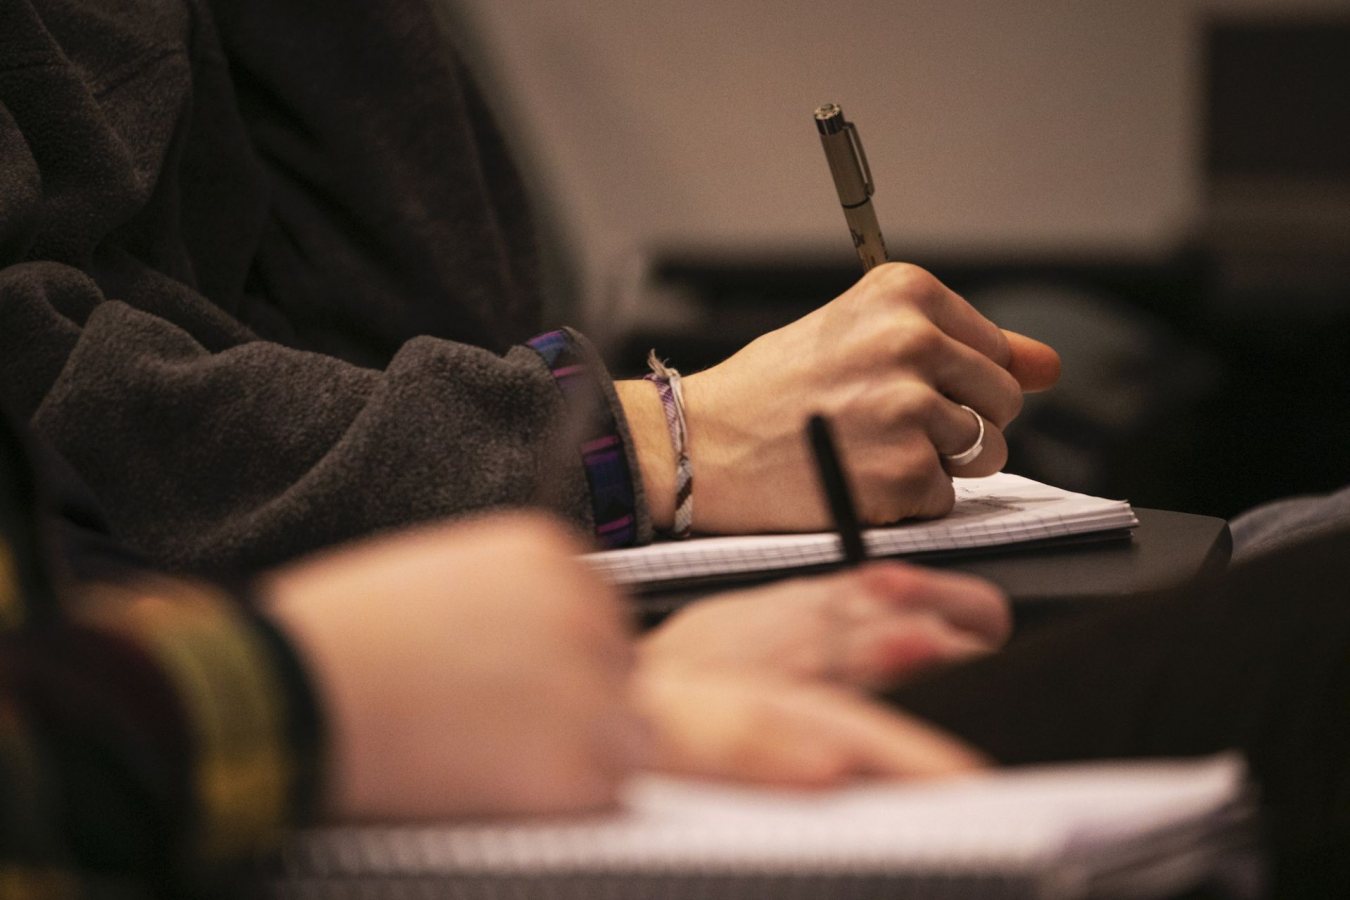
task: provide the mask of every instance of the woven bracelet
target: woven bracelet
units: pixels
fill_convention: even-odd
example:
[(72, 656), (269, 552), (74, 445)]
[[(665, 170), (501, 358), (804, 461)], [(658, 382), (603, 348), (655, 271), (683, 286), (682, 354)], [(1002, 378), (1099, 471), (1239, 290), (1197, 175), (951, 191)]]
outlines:
[(652, 371), (644, 378), (654, 383), (658, 391), (676, 460), (674, 523), (669, 535), (676, 538), (687, 538), (691, 533), (693, 504), (692, 493), (692, 468), (687, 449), (687, 433), (680, 373), (659, 361), (653, 349), (649, 354), (648, 364)]

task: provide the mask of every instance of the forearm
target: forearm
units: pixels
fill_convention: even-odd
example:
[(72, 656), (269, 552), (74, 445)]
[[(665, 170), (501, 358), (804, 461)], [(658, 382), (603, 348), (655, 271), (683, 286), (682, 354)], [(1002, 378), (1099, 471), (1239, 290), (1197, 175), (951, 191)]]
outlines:
[[(0, 290), (1, 359), (8, 398), (76, 468), (97, 495), (119, 533), (158, 564), (193, 570), (254, 569), (372, 531), (494, 507), (547, 502), (587, 528), (627, 516), (626, 542), (644, 540), (648, 527), (623, 420), (602, 368), (578, 341), (549, 358), (550, 348), (517, 347), (502, 356), (469, 346), (425, 337), (410, 341), (383, 372), (255, 340), (210, 352), (183, 330), (161, 318), (103, 299), (91, 282), (63, 266), (44, 266), (39, 280), (31, 267)], [(608, 414), (588, 439), (606, 445), (595, 452), (568, 427), (575, 408)]]

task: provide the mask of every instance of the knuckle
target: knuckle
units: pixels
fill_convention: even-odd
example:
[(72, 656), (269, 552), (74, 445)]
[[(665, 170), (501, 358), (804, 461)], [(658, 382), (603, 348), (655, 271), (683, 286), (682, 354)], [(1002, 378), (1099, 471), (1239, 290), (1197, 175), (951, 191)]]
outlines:
[(869, 493), (869, 503), (864, 515), (873, 523), (892, 522), (918, 515), (930, 515), (931, 497), (944, 488), (951, 492), (950, 481), (937, 463), (935, 455), (930, 449), (899, 451), (895, 465), (879, 479), (879, 489)]
[(893, 302), (900, 302), (926, 309), (937, 297), (940, 283), (932, 274), (920, 267), (911, 263), (895, 262), (878, 267), (869, 272), (869, 277), (873, 277), (882, 296)]
[(882, 525), (896, 521), (903, 517), (903, 511), (896, 497), (892, 496), (889, 491), (884, 497), (880, 492), (872, 492), (860, 506), (859, 514), (864, 523), (871, 526)]
[(900, 377), (890, 384), (879, 386), (879, 393), (875, 398), (875, 413), (878, 417), (877, 424), (888, 427), (911, 423), (918, 414), (922, 412), (925, 402), (924, 396), (929, 390), (927, 386), (916, 380), (906, 377)]
[(893, 288), (898, 282), (906, 277), (908, 272), (914, 266), (904, 262), (890, 261), (877, 266), (869, 270), (864, 276), (864, 280), (870, 282), (876, 286), (885, 289)]
[(1008, 452), (1005, 444), (999, 441), (996, 445), (987, 446), (982, 455), (988, 459), (979, 461), (984, 464), (982, 469), (987, 470), (991, 473), (999, 471), (1006, 465), (1008, 458)]
[(903, 492), (899, 490), (891, 475), (888, 473), (877, 478), (872, 489), (866, 492), (859, 509), (861, 517), (870, 525), (879, 525), (894, 522), (904, 517), (906, 512)]
[(885, 425), (894, 433), (902, 434), (901, 441), (907, 443), (918, 441), (927, 430), (927, 425), (939, 415), (942, 405), (947, 402), (938, 392), (925, 384), (913, 383), (896, 390), (887, 400)]
[(944, 347), (946, 338), (942, 331), (928, 319), (917, 315), (898, 320), (895, 325), (892, 353), (896, 359), (918, 366), (937, 358)]
[(993, 401), (986, 417), (997, 427), (1004, 428), (1021, 413), (1024, 402), (1024, 395), (1020, 387), (1012, 376), (1003, 370), (999, 370), (997, 390), (994, 395)]
[(1009, 364), (1012, 358), (1012, 349), (1006, 334), (1004, 331), (991, 323), (993, 338), (993, 359), (1001, 365), (1005, 366)]
[(908, 399), (910, 412), (913, 417), (924, 422), (930, 422), (937, 419), (950, 402), (936, 390), (924, 384), (923, 389), (913, 391)]
[(936, 279), (924, 269), (914, 264), (905, 262), (893, 262), (882, 267), (881, 277), (889, 290), (899, 293), (922, 293), (928, 290)]
[(945, 478), (937, 479), (932, 483), (921, 515), (938, 517), (946, 515), (951, 512), (955, 504), (955, 491), (950, 479)]
[(912, 505), (935, 493), (936, 486), (947, 483), (947, 478), (934, 466), (924, 465), (909, 468), (899, 474), (894, 483), (896, 491)]

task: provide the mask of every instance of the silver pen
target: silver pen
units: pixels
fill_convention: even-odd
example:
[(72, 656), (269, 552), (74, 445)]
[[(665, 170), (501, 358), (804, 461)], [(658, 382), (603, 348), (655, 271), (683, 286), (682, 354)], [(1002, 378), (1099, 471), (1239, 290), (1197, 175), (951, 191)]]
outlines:
[(832, 103), (821, 106), (815, 110), (814, 116), (829, 167), (845, 216), (854, 246), (866, 271), (886, 261), (887, 253), (871, 199), (874, 187), (865, 154), (853, 123), (845, 120), (842, 108)]

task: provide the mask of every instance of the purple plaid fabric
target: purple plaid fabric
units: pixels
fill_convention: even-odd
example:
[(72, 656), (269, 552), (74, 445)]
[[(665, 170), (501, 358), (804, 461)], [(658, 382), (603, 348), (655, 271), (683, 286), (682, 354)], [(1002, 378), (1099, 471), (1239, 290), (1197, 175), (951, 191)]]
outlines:
[(585, 416), (581, 433), (580, 453), (590, 493), (595, 536), (601, 547), (610, 548), (634, 545), (637, 538), (636, 502), (631, 471), (614, 414), (589, 369), (577, 343), (565, 330), (556, 330), (531, 338), (526, 344), (540, 355), (551, 371), (571, 413)]

